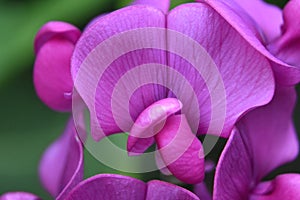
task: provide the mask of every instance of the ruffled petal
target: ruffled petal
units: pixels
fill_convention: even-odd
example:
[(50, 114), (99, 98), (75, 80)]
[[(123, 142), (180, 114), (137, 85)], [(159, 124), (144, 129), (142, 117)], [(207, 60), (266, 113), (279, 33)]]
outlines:
[[(168, 59), (169, 64), (186, 77), (185, 82), (180, 82), (176, 77), (169, 77), (176, 87), (180, 88), (186, 81), (191, 84), (198, 100), (198, 104), (200, 112), (200, 119), (198, 133), (208, 133), (224, 137), (228, 137), (235, 123), (245, 112), (254, 107), (266, 104), (271, 100), (274, 92), (274, 80), (272, 70), (268, 60), (258, 52), (218, 13), (208, 5), (204, 3), (194, 3), (181, 5), (170, 12), (167, 19), (168, 28), (183, 34), (196, 44), (190, 45), (187, 39), (180, 41), (171, 32), (168, 38), (169, 49), (176, 51), (181, 50), (180, 52), (170, 53)], [(182, 97), (178, 97), (183, 104), (183, 112), (190, 123), (196, 123), (198, 115), (195, 111), (198, 107), (191, 107), (191, 95), (183, 89)], [(189, 52), (187, 57), (181, 57), (185, 52)], [(185, 107), (190, 108), (187, 112), (184, 111)], [(194, 124), (190, 124), (191, 127), (195, 127)], [(188, 63), (191, 61), (195, 60), (194, 63)], [(216, 2), (214, 1), (204, 1), (207, 2)]]
[(255, 33), (259, 32), (256, 25), (252, 23), (251, 24), (251, 20), (244, 20), (246, 14), (248, 13), (240, 14), (246, 11), (239, 9), (238, 13), (236, 6), (232, 1), (220, 0), (208, 0), (210, 1), (202, 0), (196, 0), (208, 5), (216, 11), (231, 27), (237, 31), (239, 35), (247, 41), (249, 45), (250, 45), (260, 53), (264, 56), (271, 61), (272, 66), (274, 73), (277, 82), (284, 85), (294, 85), (300, 81), (300, 71), (299, 67), (287, 64), (283, 59), (283, 61), (276, 57), (267, 50), (258, 34)]
[(217, 166), (215, 175), (213, 195), (213, 199), (217, 200), (240, 199), (248, 199), (251, 190), (251, 186), (255, 185), (253, 173), (253, 165), (252, 159), (253, 157), (252, 150), (244, 143), (248, 141), (242, 137), (244, 137), (238, 130), (234, 129), (219, 159)]
[(139, 180), (129, 177), (113, 174), (100, 174), (87, 179), (76, 186), (69, 194), (66, 198), (66, 200), (83, 200), (81, 199), (90, 200), (95, 200), (93, 199), (102, 200), (108, 200), (106, 199), (115, 200), (144, 200), (147, 188), (146, 184)]
[(42, 199), (33, 194), (25, 192), (8, 192), (10, 193), (6, 193), (0, 196), (0, 200), (40, 200)]
[(167, 13), (169, 9), (170, 5), (170, 0), (136, 0), (132, 3), (133, 5), (140, 4), (149, 5), (161, 10), (162, 11), (165, 13)]
[(297, 157), (299, 149), (299, 145), (293, 122), (293, 110), (295, 106), (297, 97), (295, 89), (292, 87), (282, 87), (278, 86), (276, 89), (275, 95), (272, 101), (267, 105), (256, 109), (246, 114), (237, 125), (238, 129), (245, 134), (247, 134), (249, 141), (247, 141), (248, 145), (251, 146), (253, 154), (254, 170), (256, 180), (259, 181), (274, 169), (287, 162), (291, 161)]
[[(160, 65), (166, 65), (166, 60), (164, 50), (147, 48), (148, 43), (160, 47), (165, 45), (164, 32), (161, 32), (162, 37), (142, 28), (165, 28), (165, 15), (159, 10), (150, 6), (141, 5), (129, 6), (109, 14), (101, 18), (90, 28), (84, 32), (75, 49), (72, 60), (72, 71), (75, 87), (89, 108), (92, 124), (91, 131), (94, 139), (99, 140), (106, 135), (122, 132), (129, 132), (135, 120), (142, 111), (151, 104), (164, 97), (166, 93), (164, 88), (156, 83), (164, 81), (161, 70), (156, 73), (150, 70), (145, 64), (152, 63), (157, 63)], [(147, 69), (143, 70), (142, 66)]]
[(43, 185), (52, 196), (59, 200), (64, 198), (67, 193), (83, 179), (83, 149), (81, 141), (77, 137), (75, 128), (73, 122), (71, 118), (63, 135), (48, 148), (45, 152), (40, 162), (39, 171), (40, 178)]
[(199, 199), (196, 195), (189, 191), (185, 189), (175, 185), (168, 183), (156, 180), (154, 180), (147, 183), (147, 194), (145, 200), (162, 200), (160, 199), (169, 200), (199, 200)]
[(137, 119), (134, 124), (130, 131), (127, 143), (127, 150), (129, 154), (133, 153), (134, 154), (142, 153), (153, 144), (154, 140), (154, 136), (162, 129), (166, 120), (170, 115), (174, 114), (179, 111), (183, 107), (180, 101), (174, 98), (166, 98), (168, 99), (163, 99), (156, 102), (151, 105), (142, 112)]
[(80, 31), (75, 27), (69, 24), (62, 22), (49, 22), (43, 26), (37, 34), (35, 41), (36, 60), (34, 66), (34, 85), (38, 96), (46, 105), (55, 110), (60, 111), (71, 111), (73, 83), (70, 70), (71, 58), (76, 42), (80, 36)]
[(204, 154), (201, 142), (198, 139), (192, 132), (186, 119), (184, 115), (175, 115), (168, 118), (164, 127), (155, 137), (159, 152), (162, 158), (168, 169), (176, 178), (184, 182), (189, 184), (193, 184), (201, 182), (204, 178)]
[(300, 68), (300, 56), (299, 58), (300, 50), (300, 24), (298, 19), (300, 18), (299, 7), (300, 9), (300, 0), (290, 0), (283, 10), (284, 24), (282, 27), (283, 33), (284, 34), (275, 41), (269, 45), (268, 44), (268, 49), (275, 55), (282, 60), (292, 65), (296, 66)]
[(270, 42), (281, 35), (281, 26), (283, 23), (282, 10), (276, 6), (265, 2), (262, 0), (254, 0), (250, 1), (240, 0), (235, 0), (255, 21), (263, 31), (266, 37), (268, 42)]
[(300, 185), (300, 174), (284, 174), (277, 176), (275, 179), (270, 182), (270, 185), (267, 185), (267, 189), (265, 194), (254, 194), (251, 196), (251, 200), (260, 200), (289, 199), (294, 200), (299, 199), (300, 195), (300, 189), (299, 191)]

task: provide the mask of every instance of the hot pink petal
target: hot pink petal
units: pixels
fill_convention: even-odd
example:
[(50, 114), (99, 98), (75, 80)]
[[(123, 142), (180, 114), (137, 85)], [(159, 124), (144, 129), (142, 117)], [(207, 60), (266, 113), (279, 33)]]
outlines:
[(244, 15), (248, 13), (240, 14), (244, 11), (240, 9), (238, 13), (235, 6), (233, 7), (234, 3), (232, 4), (225, 0), (212, 0), (206, 1), (202, 0), (198, 0), (198, 1), (206, 4), (212, 8), (233, 28), (238, 32), (240, 36), (246, 40), (249, 44), (264, 56), (271, 61), (272, 67), (275, 74), (276, 80), (278, 83), (286, 85), (294, 85), (300, 81), (300, 69), (295, 66), (287, 64), (284, 60), (280, 60), (272, 54), (267, 50), (262, 41), (260, 37), (257, 33), (257, 28), (250, 20), (244, 21)]
[(0, 200), (40, 200), (42, 199), (30, 193), (24, 192), (8, 192), (10, 193), (6, 193), (0, 196)]
[(300, 174), (284, 174), (277, 176), (275, 179), (270, 182), (266, 193), (264, 194), (258, 195), (260, 194), (255, 195), (255, 194), (251, 196), (251, 200), (270, 200), (279, 199), (277, 200), (284, 199), (299, 199), (300, 195), (300, 189), (299, 191), (300, 185)]
[(40, 49), (38, 53), (35, 61), (34, 70), (34, 84), (36, 92), (39, 97), (46, 105), (55, 110), (60, 111), (70, 111), (72, 104), (72, 97), (73, 83), (70, 71), (70, 59), (74, 49), (74, 44), (67, 40), (59, 39), (52, 39), (44, 44)]
[(300, 52), (300, 24), (298, 19), (300, 18), (299, 7), (300, 9), (300, 0), (290, 0), (283, 10), (284, 24), (282, 27), (283, 33), (284, 34), (268, 46), (269, 50), (275, 55), (282, 60), (292, 65), (297, 66), (300, 68), (300, 60), (299, 56)]
[(73, 88), (73, 83), (70, 70), (70, 61), (76, 42), (80, 36), (80, 31), (75, 27), (69, 24), (62, 22), (49, 22), (43, 26), (37, 34), (35, 40), (35, 47), (36, 59), (34, 67), (34, 84), (37, 94), (44, 103), (51, 108), (58, 111), (71, 111), (71, 95)]
[(169, 200), (199, 200), (199, 199), (196, 195), (189, 191), (185, 189), (175, 185), (168, 183), (156, 180), (154, 180), (147, 183), (147, 194), (145, 200), (162, 200), (160, 199)]
[(180, 180), (189, 184), (193, 184), (201, 182), (204, 178), (204, 154), (203, 149), (201, 143), (198, 139), (192, 132), (186, 119), (184, 115), (175, 115), (168, 118), (164, 127), (155, 137), (159, 152), (162, 158), (168, 169), (176, 178)]
[[(180, 49), (176, 46), (184, 46), (183, 50), (189, 52), (189, 56), (198, 57), (201, 62), (194, 66), (186, 62), (186, 60), (174, 54), (169, 54), (169, 64), (186, 76), (193, 87), (199, 101), (200, 119), (198, 133), (208, 133), (228, 137), (235, 123), (245, 112), (254, 107), (266, 104), (271, 100), (274, 90), (274, 80), (272, 70), (268, 60), (251, 46), (240, 34), (240, 33), (211, 7), (205, 3), (195, 3), (182, 5), (169, 12), (167, 24), (169, 29), (177, 31), (189, 37), (204, 48), (215, 64), (212, 68), (208, 60), (204, 60), (208, 57), (203, 55), (194, 46), (188, 45), (181, 42), (177, 42), (176, 38), (168, 37), (168, 43), (171, 49)], [(189, 122), (195, 122), (196, 115), (195, 108), (186, 113), (183, 111), (186, 115)], [(190, 98), (187, 93), (180, 100), (183, 104), (183, 109), (191, 104), (187, 103)], [(178, 80), (173, 78), (174, 84), (177, 83), (175, 87), (181, 87), (182, 83), (178, 84)], [(216, 1), (203, 1), (211, 3)], [(193, 123), (189, 126), (193, 127)]]
[(39, 167), (39, 173), (41, 181), (44, 186), (53, 197), (58, 197), (55, 199), (64, 199), (65, 195), (75, 186), (83, 179), (83, 148), (81, 142), (77, 137), (75, 127), (71, 118), (63, 135), (48, 148), (44, 154)]
[(275, 39), (281, 35), (281, 30), (280, 28), (283, 23), (282, 10), (276, 6), (265, 2), (262, 0), (254, 0), (250, 1), (240, 0), (235, 0), (255, 21), (260, 27), (263, 31), (266, 37), (268, 42), (270, 42)]
[(136, 4), (140, 4), (149, 5), (161, 10), (162, 11), (165, 13), (167, 13), (169, 9), (170, 5), (170, 0), (136, 0), (131, 4), (135, 5)]
[(87, 179), (76, 186), (69, 194), (65, 200), (83, 200), (81, 199), (90, 200), (95, 200), (93, 199), (102, 200), (108, 200), (106, 199), (115, 200), (145, 200), (146, 188), (147, 187), (145, 183), (139, 180), (129, 177), (119, 175), (111, 174), (100, 174), (102, 175), (97, 175)]
[(62, 38), (74, 44), (76, 43), (81, 34), (80, 30), (74, 26), (70, 24), (64, 22), (56, 21), (51, 21), (42, 26), (42, 27), (38, 32), (35, 38), (34, 45), (35, 53), (37, 54), (42, 46), (47, 42), (52, 39), (55, 38)]
[(247, 141), (252, 147), (255, 176), (257, 181), (259, 181), (274, 169), (285, 163), (293, 160), (297, 157), (299, 149), (299, 145), (297, 136), (293, 122), (293, 111), (295, 107), (297, 97), (295, 89), (292, 87), (286, 87), (278, 86), (276, 89), (275, 95), (272, 101), (267, 105), (256, 109), (246, 114), (238, 124), (237, 127), (244, 134), (248, 134), (249, 141)]
[(174, 98), (166, 98), (168, 99), (163, 99), (156, 102), (151, 105), (144, 110), (139, 116), (136, 120), (130, 131), (127, 143), (127, 150), (129, 153), (142, 153), (154, 142), (153, 138), (163, 127), (167, 118), (171, 115), (179, 111), (183, 107), (180, 101)]

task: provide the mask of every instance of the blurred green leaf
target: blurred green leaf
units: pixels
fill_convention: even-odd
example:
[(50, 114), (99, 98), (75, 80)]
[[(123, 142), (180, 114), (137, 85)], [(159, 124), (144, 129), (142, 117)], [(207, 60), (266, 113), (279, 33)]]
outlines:
[(34, 54), (33, 53), (33, 42), (36, 33), (43, 24), (52, 20), (63, 20), (77, 25), (81, 25), (78, 22), (88, 21), (93, 15), (92, 14), (97, 13), (99, 14), (106, 10), (111, 4), (111, 2), (104, 0), (94, 0), (76, 1), (76, 3), (72, 0), (45, 0), (43, 1), (35, 1), (30, 4), (6, 4), (0, 5), (0, 25), (1, 29), (0, 36), (0, 42), (1, 46), (0, 51), (0, 85), (7, 79), (9, 79), (12, 75), (18, 71), (21, 71), (28, 66), (28, 64), (32, 62)]

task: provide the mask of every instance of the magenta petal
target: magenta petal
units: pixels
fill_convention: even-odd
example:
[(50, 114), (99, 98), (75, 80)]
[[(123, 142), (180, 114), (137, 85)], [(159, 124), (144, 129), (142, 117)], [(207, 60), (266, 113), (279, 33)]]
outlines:
[[(194, 40), (204, 48), (215, 64), (215, 71), (205, 62), (199, 66), (190, 66), (185, 60), (174, 54), (170, 54), (169, 62), (176, 70), (180, 71), (193, 86), (198, 98), (200, 111), (200, 121), (198, 133), (209, 133), (224, 137), (228, 137), (235, 123), (245, 112), (254, 107), (266, 104), (271, 100), (274, 90), (274, 80), (272, 70), (268, 60), (258, 52), (221, 16), (213, 9), (205, 3), (194, 3), (181, 5), (170, 12), (168, 16), (168, 28), (172, 30), (178, 31)], [(177, 49), (171, 45), (178, 46), (184, 46), (186, 51), (195, 57), (200, 56), (198, 51), (195, 52), (194, 46), (190, 46), (179, 43), (173, 38), (169, 38), (169, 43), (172, 49)], [(189, 122), (193, 122), (196, 116), (192, 111), (190, 115), (185, 113)], [(215, 85), (221, 85), (220, 90), (215, 90)], [(180, 99), (183, 104), (183, 110), (186, 105), (184, 100)], [(199, 73), (194, 69), (198, 67), (202, 71)], [(215, 130), (215, 127), (221, 126), (221, 130)], [(213, 127), (209, 124), (213, 122), (217, 122)], [(214, 1), (203, 1), (206, 2), (216, 2)], [(224, 110), (225, 115), (221, 114)]]
[(280, 28), (283, 23), (282, 10), (274, 5), (270, 4), (267, 3), (262, 0), (253, 0), (249, 1), (241, 0), (235, 0), (255, 21), (260, 27), (263, 31), (266, 37), (267, 37), (267, 41), (270, 42), (281, 35), (281, 30)]
[(271, 61), (272, 66), (275, 73), (276, 81), (281, 84), (288, 85), (294, 85), (300, 81), (300, 71), (298, 67), (292, 66), (280, 60), (269, 52), (265, 47), (260, 38), (259, 35), (255, 34), (254, 30), (258, 28), (254, 24), (244, 20), (244, 15), (242, 15), (238, 12), (236, 12), (236, 8), (232, 8), (231, 3), (227, 3), (230, 1), (222, 0), (212, 0), (206, 1), (202, 0), (198, 0), (199, 2), (203, 2), (211, 7), (231, 26), (254, 48), (264, 56)]
[(102, 200), (144, 200), (146, 192), (146, 184), (139, 180), (129, 177), (119, 175), (111, 174), (100, 174), (102, 175), (97, 175), (85, 180), (77, 185), (69, 194), (65, 200), (95, 200), (93, 199)]
[(56, 21), (52, 21), (47, 23), (40, 29), (35, 38), (34, 47), (36, 55), (40, 49), (45, 43), (54, 38), (59, 38), (67, 40), (72, 43), (75, 44), (76, 42), (79, 38), (81, 34), (80, 30), (74, 26), (70, 24), (64, 22)]
[[(165, 51), (142, 47), (135, 47), (141, 43), (154, 41), (154, 44), (162, 45), (166, 45), (164, 39), (158, 40), (148, 40), (149, 38), (161, 38), (154, 34), (143, 34), (143, 28), (165, 28), (165, 15), (159, 10), (151, 6), (139, 5), (126, 7), (106, 15), (95, 22), (93, 26), (84, 32), (75, 49), (72, 60), (72, 73), (75, 84), (75, 87), (87, 105), (91, 114), (92, 127), (91, 127), (93, 139), (99, 140), (106, 135), (122, 132), (129, 132), (131, 127), (138, 116), (144, 109), (156, 101), (163, 98), (166, 93), (164, 88), (154, 83), (157, 79), (164, 80), (156, 74), (152, 72), (153, 76), (148, 76), (148, 72), (142, 71), (143, 72), (134, 71), (136, 66), (152, 63), (166, 64)], [(123, 36), (126, 35), (126, 39), (115, 41), (112, 45), (110, 42), (115, 39)], [(130, 34), (134, 30), (142, 30), (136, 34)], [(132, 76), (130, 76), (129, 70), (131, 70)], [(139, 83), (146, 80), (146, 83)], [(138, 101), (133, 100), (137, 97)], [(154, 81), (153, 85), (151, 81)]]
[(74, 49), (74, 44), (67, 40), (55, 38), (47, 42), (40, 48), (35, 61), (34, 70), (34, 83), (35, 89), (39, 97), (46, 105), (55, 110), (60, 111), (70, 111), (72, 104), (72, 97), (73, 83), (70, 71), (70, 59)]
[(42, 199), (30, 193), (24, 192), (8, 192), (10, 193), (6, 193), (0, 196), (0, 200), (40, 200)]
[(299, 11), (300, 5), (300, 0), (290, 0), (283, 10), (284, 24), (282, 27), (283, 33), (284, 34), (275, 41), (268, 46), (269, 50), (279, 58), (292, 65), (294, 65), (300, 67), (300, 56), (299, 58), (300, 50), (300, 28), (299, 21), (300, 15)]
[(71, 118), (63, 135), (57, 140), (46, 150), (40, 163), (39, 169), (39, 173), (42, 183), (47, 190), (53, 197), (57, 197), (57, 199), (64, 199), (65, 195), (75, 186), (83, 179), (83, 148), (81, 142), (77, 137), (75, 127)]
[(219, 159), (217, 166), (215, 175), (213, 195), (213, 199), (221, 200), (234, 199), (248, 199), (251, 189), (251, 185), (257, 184), (253, 180), (252, 154), (250, 149), (245, 143), (246, 139), (242, 138), (242, 134), (234, 129)]
[(131, 4), (135, 5), (133, 4), (140, 4), (149, 5), (161, 10), (165, 13), (167, 13), (169, 9), (170, 5), (170, 0), (136, 0)]
[(143, 111), (136, 120), (130, 131), (127, 143), (127, 150), (129, 153), (142, 153), (153, 144), (154, 141), (153, 138), (163, 127), (166, 120), (170, 115), (174, 114), (179, 111), (183, 107), (180, 101), (174, 98), (166, 98), (168, 99), (163, 99), (156, 102), (152, 104)]
[(246, 114), (244, 118), (239, 122), (237, 126), (240, 131), (248, 135), (249, 141), (247, 141), (251, 146), (253, 154), (254, 169), (257, 182), (265, 176), (279, 166), (296, 158), (298, 154), (299, 146), (297, 135), (294, 128), (292, 115), (296, 102), (296, 90), (292, 87), (282, 87), (278, 86), (276, 89), (275, 95), (272, 101), (267, 105), (256, 109)]
[(201, 142), (200, 142), (196, 136), (192, 133), (188, 123), (184, 115), (175, 115), (168, 118), (164, 127), (155, 137), (159, 152), (162, 158), (168, 169), (174, 176), (180, 180), (189, 184), (193, 184), (201, 182), (204, 178), (204, 154)]
[(199, 199), (196, 195), (189, 191), (185, 189), (175, 185), (168, 183), (156, 180), (153, 180), (147, 183), (148, 187), (147, 190), (147, 194), (145, 200), (193, 200), (199, 200)]
[(275, 179), (270, 182), (271, 186), (270, 184), (268, 191), (264, 194), (258, 195), (260, 194), (255, 195), (255, 194), (251, 196), (251, 200), (272, 200), (279, 199), (277, 200), (285, 199), (289, 199), (294, 200), (299, 199), (300, 195), (300, 189), (299, 191), (300, 185), (300, 174), (284, 174), (277, 176)]

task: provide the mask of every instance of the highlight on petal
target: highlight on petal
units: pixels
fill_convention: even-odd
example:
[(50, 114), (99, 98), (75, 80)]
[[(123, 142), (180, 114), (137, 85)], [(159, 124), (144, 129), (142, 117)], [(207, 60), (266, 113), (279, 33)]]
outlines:
[(174, 98), (167, 98), (158, 101), (152, 104), (143, 111), (136, 120), (129, 133), (127, 144), (127, 150), (129, 154), (133, 153), (135, 154), (142, 153), (154, 142), (153, 138), (163, 127), (167, 118), (171, 115), (179, 111), (182, 107), (182, 103), (178, 100)]
[(34, 66), (34, 85), (38, 96), (46, 105), (55, 110), (60, 111), (71, 111), (71, 95), (73, 88), (73, 83), (71, 75), (70, 66), (71, 61), (70, 61), (76, 42), (79, 38), (81, 33), (77, 28), (69, 24), (62, 22), (49, 22), (42, 27), (35, 38), (35, 44), (36, 60)]
[(81, 142), (77, 137), (75, 127), (73, 123), (73, 119), (70, 120), (63, 135), (50, 146), (45, 152), (40, 162), (39, 169), (39, 174), (41, 181), (43, 185), (51, 195), (57, 199), (64, 199), (65, 195), (75, 186), (83, 179), (83, 148)]
[(192, 132), (186, 119), (185, 115), (175, 115), (168, 118), (164, 127), (155, 137), (159, 152), (161, 157), (169, 171), (178, 179), (184, 182), (189, 184), (193, 184), (201, 182), (204, 178), (204, 154), (202, 145), (200, 141)]
[(249, 1), (241, 0), (235, 0), (244, 10), (246, 12), (251, 16), (260, 27), (265, 35), (267, 39), (268, 43), (275, 39), (281, 35), (281, 26), (283, 23), (282, 10), (276, 6), (265, 2), (262, 0), (253, 0)]
[(149, 5), (161, 10), (162, 11), (165, 13), (167, 13), (169, 9), (170, 5), (170, 0), (136, 0), (132, 3), (133, 5), (140, 4)]
[(153, 180), (147, 183), (147, 194), (145, 199), (148, 200), (162, 200), (160, 199), (169, 200), (199, 200), (199, 198), (193, 193), (187, 190), (176, 185), (156, 180)]
[[(258, 33), (257, 27), (249, 20), (245, 21), (244, 16), (236, 12), (236, 8), (232, 8), (231, 2), (224, 0), (211, 0), (207, 1), (203, 0), (197, 0), (200, 2), (214, 9), (216, 13), (218, 13), (219, 17), (223, 18), (229, 26), (237, 31), (238, 35), (243, 38), (246, 42), (259, 52), (261, 55), (266, 57), (271, 62), (275, 77), (277, 82), (283, 85), (294, 85), (300, 81), (300, 68), (290, 65), (283, 60), (281, 60), (269, 52), (263, 44), (260, 37), (255, 32), (255, 28)], [(242, 9), (238, 12), (243, 11)]]
[(296, 103), (297, 96), (294, 87), (289, 87), (277, 86), (274, 97), (270, 103), (265, 106), (255, 109), (246, 114), (237, 125), (238, 128), (243, 135), (248, 134), (248, 145), (253, 153), (253, 159), (255, 175), (255, 179), (259, 181), (270, 172), (281, 165), (291, 161), (297, 157), (299, 149), (299, 144), (293, 121), (293, 113)]
[(106, 199), (115, 200), (144, 200), (146, 192), (147, 185), (143, 182), (137, 179), (129, 177), (113, 174), (101, 174), (92, 177), (78, 184), (69, 194), (66, 198), (66, 200), (83, 200), (81, 199), (90, 200), (95, 200), (93, 199), (102, 200), (108, 200)]
[(33, 194), (25, 192), (9, 192), (7, 193), (6, 193), (0, 196), (0, 200), (40, 200), (42, 199)]
[(300, 15), (299, 11), (300, 5), (300, 0), (290, 0), (286, 5), (284, 8), (283, 13), (284, 23), (282, 27), (282, 36), (280, 37), (268, 46), (268, 48), (272, 53), (285, 62), (295, 66), (300, 67), (300, 60), (299, 56), (300, 52), (300, 30), (299, 21)]
[(264, 194), (254, 194), (251, 196), (251, 200), (264, 200), (285, 199), (298, 199), (300, 195), (300, 189), (299, 191), (300, 185), (300, 174), (284, 174), (277, 176), (274, 180), (270, 181), (270, 185), (266, 193)]
[[(204, 80), (202, 76), (194, 73), (190, 73), (189, 80), (193, 85), (197, 85), (196, 91), (200, 107), (200, 123), (198, 133), (207, 133), (210, 121), (218, 121), (221, 116), (211, 116), (212, 110), (216, 109), (220, 104), (224, 103), (226, 110), (225, 121), (223, 129), (219, 132), (214, 130), (208, 133), (223, 137), (228, 137), (236, 121), (248, 110), (258, 106), (264, 105), (270, 101), (274, 92), (274, 79), (272, 69), (267, 59), (247, 42), (234, 27), (233, 27), (217, 12), (207, 4), (215, 1), (211, 1), (203, 1), (206, 3), (194, 3), (181, 5), (171, 11), (168, 15), (167, 23), (169, 29), (179, 32), (186, 35), (198, 43), (205, 49), (217, 66), (217, 72), (209, 74), (209, 80)], [(225, 96), (221, 95), (216, 103), (210, 105), (212, 94), (209, 94), (206, 86), (208, 81), (216, 81), (219, 73), (225, 88)], [(183, 59), (173, 54), (169, 54), (169, 64), (179, 71), (185, 74), (189, 73), (186, 69), (189, 64)], [(193, 49), (185, 44), (180, 43), (173, 38), (168, 38), (168, 44), (173, 50), (177, 44), (183, 46), (193, 55), (197, 56)], [(203, 73), (210, 73), (209, 69), (204, 65), (199, 67), (206, 69)], [(187, 114), (188, 121), (194, 121)], [(211, 93), (218, 93), (218, 91), (211, 91)]]

